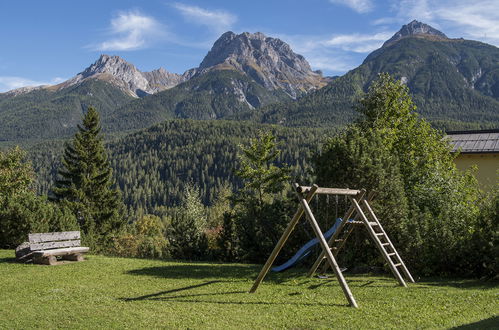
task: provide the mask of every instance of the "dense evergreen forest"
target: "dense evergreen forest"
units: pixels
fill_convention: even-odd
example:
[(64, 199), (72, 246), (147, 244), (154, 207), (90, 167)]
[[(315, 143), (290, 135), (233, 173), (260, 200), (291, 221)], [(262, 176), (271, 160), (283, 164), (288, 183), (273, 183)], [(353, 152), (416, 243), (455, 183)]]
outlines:
[[(257, 136), (259, 131), (268, 131), (275, 135), (279, 147), (282, 151), (276, 162), (280, 164), (287, 164), (292, 167), (294, 179), (303, 182), (308, 182), (310, 159), (327, 136), (334, 134), (335, 130), (295, 128), (257, 124), (249, 122), (176, 120), (171, 120), (111, 141), (107, 145), (110, 160), (118, 184), (123, 193), (124, 200), (131, 214), (153, 213), (159, 208), (166, 206), (174, 206), (178, 204), (186, 184), (191, 183), (199, 187), (202, 201), (206, 205), (210, 205), (221, 187), (227, 185), (234, 190), (242, 184), (234, 173), (238, 166), (239, 160), (237, 156), (238, 146)], [(53, 184), (60, 159), (63, 143), (60, 141), (39, 143), (30, 149), (30, 154), (37, 176), (37, 189), (40, 194), (46, 194)]]

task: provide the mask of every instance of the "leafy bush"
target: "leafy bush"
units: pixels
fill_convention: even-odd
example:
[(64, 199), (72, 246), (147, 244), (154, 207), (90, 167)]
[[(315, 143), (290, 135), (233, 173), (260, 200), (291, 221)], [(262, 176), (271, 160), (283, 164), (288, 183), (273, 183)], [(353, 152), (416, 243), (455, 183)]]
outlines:
[(0, 240), (2, 248), (12, 248), (27, 240), (29, 233), (63, 231), (79, 230), (76, 219), (72, 214), (69, 209), (48, 202), (45, 198), (36, 196), (32, 193), (27, 192), (20, 195), (16, 198), (8, 200), (0, 211), (0, 222), (2, 225), (0, 228)]
[[(357, 109), (363, 116), (343, 132), (326, 143), (321, 154), (316, 157), (315, 172), (319, 186), (362, 188), (375, 191), (379, 194), (372, 204), (385, 229), (411, 269), (423, 275), (462, 273), (462, 259), (465, 243), (470, 240), (479, 215), (479, 189), (471, 172), (461, 173), (455, 167), (448, 143), (442, 139), (442, 135), (414, 113), (415, 109), (406, 86), (383, 73), (371, 87), (368, 94), (361, 100)], [(364, 262), (382, 261), (372, 254), (364, 254)], [(367, 238), (360, 236), (357, 243), (362, 244)], [(352, 264), (356, 262), (347, 255), (346, 262)]]
[(33, 177), (31, 164), (25, 161), (26, 153), (18, 147), (16, 147), (5, 152), (0, 152), (0, 247), (7, 248), (13, 248), (27, 239), (29, 233), (40, 232), (72, 230), (78, 230), (78, 226), (75, 218), (66, 207), (55, 205), (47, 201), (45, 198), (36, 196), (32, 189)]
[(162, 258), (168, 256), (168, 242), (165, 237), (165, 226), (162, 220), (158, 216), (152, 215), (144, 215), (130, 226), (127, 230), (125, 230), (115, 239), (113, 251), (116, 254), (120, 256), (150, 258)]

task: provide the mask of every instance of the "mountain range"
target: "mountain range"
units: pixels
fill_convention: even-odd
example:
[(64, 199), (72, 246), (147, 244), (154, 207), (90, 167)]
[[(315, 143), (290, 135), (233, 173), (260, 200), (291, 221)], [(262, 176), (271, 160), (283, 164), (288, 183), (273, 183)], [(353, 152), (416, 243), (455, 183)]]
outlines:
[(143, 73), (132, 64), (117, 56), (101, 55), (97, 61), (72, 78), (58, 85), (19, 89), (0, 94), (0, 141), (13, 141), (64, 137), (72, 134), (84, 111), (90, 106), (96, 107), (101, 115), (104, 129), (108, 132), (144, 128), (167, 119), (179, 118), (251, 120), (264, 123), (273, 123), (288, 126), (341, 126), (356, 117), (352, 107), (380, 72), (388, 72), (408, 85), (420, 114), (442, 128), (497, 127), (499, 120), (499, 48), (476, 41), (448, 38), (445, 34), (421, 22), (413, 21), (403, 27), (380, 48), (369, 54), (360, 66), (335, 79), (324, 77), (320, 71), (313, 71), (304, 57), (293, 52), (290, 46), (281, 40), (258, 33), (240, 33), (226, 32), (219, 38), (197, 68), (190, 69), (182, 74), (171, 73), (163, 68)]

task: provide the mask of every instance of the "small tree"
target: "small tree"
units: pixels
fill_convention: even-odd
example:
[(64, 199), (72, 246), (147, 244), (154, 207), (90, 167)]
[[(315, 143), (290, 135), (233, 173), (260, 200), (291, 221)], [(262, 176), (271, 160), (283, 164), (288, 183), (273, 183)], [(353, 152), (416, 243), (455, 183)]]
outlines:
[(243, 179), (243, 187), (234, 198), (235, 207), (233, 211), (225, 214), (221, 238), (222, 253), (226, 259), (236, 258), (247, 261), (256, 262), (263, 260), (268, 254), (277, 241), (287, 220), (289, 212), (289, 206), (285, 197), (285, 185), (289, 179), (290, 170), (286, 165), (279, 167), (274, 164), (279, 154), (274, 135), (260, 132), (257, 138), (251, 139), (248, 146), (241, 146), (241, 167), (235, 173)]
[(26, 161), (26, 152), (19, 147), (17, 146), (4, 152), (0, 152), (0, 206), (10, 198), (14, 198), (18, 195), (32, 190), (32, 184), (34, 177), (33, 169), (30, 163)]
[(30, 163), (25, 160), (27, 154), (21, 148), (16, 147), (5, 152), (0, 152), (0, 247), (7, 248), (12, 248), (26, 240), (28, 233), (67, 230), (73, 230), (78, 228), (74, 216), (69, 213), (67, 209), (59, 207), (50, 203), (43, 197), (36, 196), (32, 188), (34, 179), (33, 170)]
[(52, 190), (52, 198), (60, 203), (68, 205), (75, 215), (81, 228), (86, 235), (87, 244), (94, 242), (96, 249), (102, 248), (110, 243), (109, 236), (120, 230), (124, 223), (123, 214), (124, 207), (119, 190), (113, 187), (115, 183), (112, 175), (112, 171), (104, 147), (98, 113), (94, 108), (90, 107), (83, 119), (83, 125), (78, 125), (78, 130), (71, 143), (66, 144), (62, 160), (62, 167), (58, 171), (58, 178)]
[(277, 167), (274, 163), (280, 152), (275, 141), (275, 136), (269, 132), (266, 133), (260, 132), (257, 138), (251, 140), (248, 146), (240, 146), (241, 154), (239, 155), (241, 162), (240, 169), (236, 171), (236, 175), (243, 179), (244, 186), (239, 195), (244, 200), (248, 200), (248, 193), (251, 197), (251, 200), (259, 207), (263, 206), (264, 202), (273, 200), (275, 194), (282, 194), (284, 190), (284, 185), (290, 178), (289, 174), (291, 170), (285, 164), (281, 167)]
[(206, 256), (208, 247), (205, 232), (207, 225), (207, 218), (205, 208), (201, 201), (198, 189), (189, 183), (185, 188), (182, 204), (178, 212), (173, 215), (170, 227), (167, 232), (167, 237), (169, 241), (171, 254), (174, 258), (185, 259), (199, 259)]

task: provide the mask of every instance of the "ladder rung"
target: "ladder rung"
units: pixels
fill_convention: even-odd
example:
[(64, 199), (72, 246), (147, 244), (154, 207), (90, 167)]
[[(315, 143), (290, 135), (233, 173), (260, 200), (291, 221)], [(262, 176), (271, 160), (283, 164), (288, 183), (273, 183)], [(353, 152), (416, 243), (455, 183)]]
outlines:
[(394, 264), (395, 267), (401, 266), (403, 264), (399, 263), (398, 264)]

